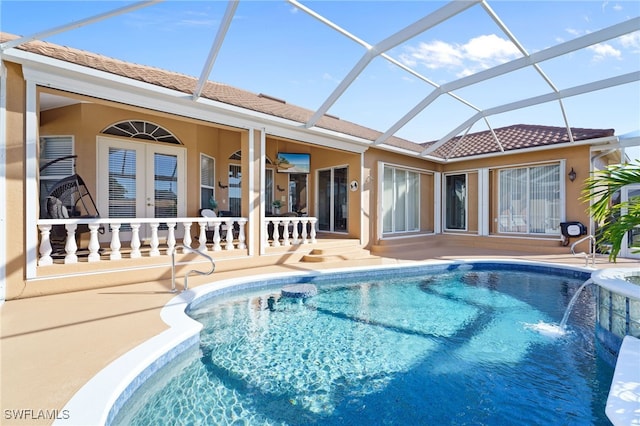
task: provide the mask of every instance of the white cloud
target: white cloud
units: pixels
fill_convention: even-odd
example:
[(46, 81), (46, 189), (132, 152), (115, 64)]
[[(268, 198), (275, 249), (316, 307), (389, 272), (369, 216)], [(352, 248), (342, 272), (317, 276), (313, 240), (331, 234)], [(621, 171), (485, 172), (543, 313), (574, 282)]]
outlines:
[(464, 44), (449, 43), (438, 40), (428, 43), (422, 42), (417, 45), (405, 48), (405, 52), (400, 56), (400, 60), (407, 66), (416, 67), (422, 66), (431, 69), (447, 69), (455, 71), (459, 77), (472, 74), (480, 70), (485, 69), (521, 56), (515, 45), (509, 40), (501, 38), (494, 34), (477, 36)]
[(613, 10), (617, 12), (622, 11), (623, 9), (622, 5), (621, 5), (617, 3), (613, 6)]
[(601, 61), (609, 57), (620, 59), (622, 55), (621, 52), (609, 44), (603, 43), (598, 44), (587, 47), (594, 53), (593, 61)]
[(622, 46), (627, 49), (631, 49), (632, 51), (636, 52), (640, 51), (640, 30), (632, 33), (621, 36), (619, 40)]

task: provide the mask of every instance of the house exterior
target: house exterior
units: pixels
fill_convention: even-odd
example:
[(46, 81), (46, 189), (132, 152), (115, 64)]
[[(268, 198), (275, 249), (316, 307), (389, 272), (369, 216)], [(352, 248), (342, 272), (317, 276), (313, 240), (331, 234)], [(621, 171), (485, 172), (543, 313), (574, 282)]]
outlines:
[[(326, 114), (311, 128), (303, 126), (313, 112), (263, 94), (254, 94), (218, 83), (206, 82), (201, 97), (194, 99), (195, 78), (35, 40), (2, 52), (1, 103), (3, 177), (5, 266), (0, 294), (4, 300), (157, 279), (170, 279), (172, 254), (182, 266), (198, 257), (181, 246), (204, 250), (215, 258), (219, 270), (297, 261), (324, 240), (350, 240), (374, 254), (387, 255), (399, 246), (454, 245), (567, 254), (559, 223), (577, 221), (594, 231), (581, 196), (583, 180), (594, 170), (622, 160), (614, 129), (582, 129), (519, 125), (456, 137), (443, 142), (417, 143), (395, 137), (376, 143), (382, 133)], [(82, 182), (72, 180), (72, 193), (66, 201), (55, 190), (62, 180), (78, 174)], [(201, 209), (215, 210), (216, 217), (202, 218)], [(0, 42), (17, 38), (1, 32)], [(70, 159), (50, 164), (53, 159), (72, 155)]]

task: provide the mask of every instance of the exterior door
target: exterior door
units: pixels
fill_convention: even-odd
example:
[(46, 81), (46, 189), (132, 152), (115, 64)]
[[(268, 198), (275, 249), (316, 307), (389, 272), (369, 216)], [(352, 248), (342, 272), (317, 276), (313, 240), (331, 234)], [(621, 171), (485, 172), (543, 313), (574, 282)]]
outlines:
[(318, 229), (322, 231), (335, 232), (347, 232), (348, 226), (348, 167), (340, 167), (318, 171)]
[[(126, 141), (108, 138), (98, 138), (98, 191), (97, 198), (101, 215), (111, 218), (167, 218), (184, 217), (186, 213), (185, 172), (185, 148), (147, 143)], [(121, 239), (126, 240), (131, 239), (130, 226), (126, 225), (120, 228)], [(150, 238), (149, 225), (144, 225), (140, 227), (140, 240)], [(166, 225), (160, 225), (160, 237), (166, 235)], [(179, 225), (176, 229), (176, 236), (181, 237), (184, 229)], [(108, 242), (111, 237), (109, 228), (102, 238)]]
[[(632, 258), (640, 258), (640, 253), (633, 253), (634, 249), (637, 251), (640, 246), (640, 227), (636, 226), (632, 231), (628, 232), (622, 244), (620, 253), (621, 257)], [(624, 202), (632, 200), (640, 200), (640, 185), (631, 185), (621, 189), (621, 201)], [(621, 213), (626, 215), (626, 210)]]

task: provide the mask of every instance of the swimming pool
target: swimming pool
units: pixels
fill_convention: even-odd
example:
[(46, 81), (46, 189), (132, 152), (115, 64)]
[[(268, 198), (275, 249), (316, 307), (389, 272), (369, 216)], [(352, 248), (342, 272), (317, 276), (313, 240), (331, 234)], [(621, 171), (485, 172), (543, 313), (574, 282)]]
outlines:
[[(583, 291), (569, 321), (571, 332), (560, 338), (538, 334), (531, 325), (559, 322), (571, 296), (590, 275), (584, 271), (508, 262), (478, 262), (334, 272), (258, 278), (217, 289), (198, 288), (188, 301), (190, 315), (204, 324), (198, 345), (186, 338), (180, 350), (173, 349), (173, 367), (162, 367), (159, 374), (151, 375), (162, 363), (156, 362), (121, 396), (110, 413), (108, 423), (120, 424), (197, 423), (294, 424), (452, 424), (609, 424), (603, 410), (614, 369), (596, 357), (593, 334), (595, 316), (591, 291)], [(315, 282), (319, 294), (305, 301), (280, 297), (281, 286), (294, 282)]]

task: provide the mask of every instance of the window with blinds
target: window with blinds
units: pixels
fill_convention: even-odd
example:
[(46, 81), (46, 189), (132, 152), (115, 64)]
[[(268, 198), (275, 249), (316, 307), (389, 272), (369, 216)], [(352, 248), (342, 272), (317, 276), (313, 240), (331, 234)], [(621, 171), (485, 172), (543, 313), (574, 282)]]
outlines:
[(46, 198), (55, 183), (62, 179), (75, 173), (74, 166), (74, 159), (71, 158), (52, 163), (54, 160), (74, 154), (74, 140), (72, 136), (45, 136), (40, 138), (39, 151), (40, 149), (40, 175), (39, 180), (40, 192), (39, 196), (41, 209), (40, 214), (41, 218), (46, 217)]
[(386, 233), (418, 231), (420, 225), (419, 221), (420, 213), (419, 203), (420, 197), (420, 175), (416, 172), (388, 166), (385, 166), (383, 173), (383, 187), (382, 191), (383, 205), (382, 211), (383, 221), (383, 232)]
[(562, 208), (560, 194), (561, 187), (560, 172), (560, 164), (554, 164), (499, 170), (499, 231), (506, 233), (551, 234), (555, 235), (560, 233), (560, 222), (562, 214)]
[(109, 187), (109, 217), (114, 218), (132, 218), (136, 217), (136, 198), (137, 194), (136, 175), (136, 151), (132, 149), (125, 149), (113, 147), (109, 147), (108, 183)]
[(200, 184), (201, 198), (200, 205), (202, 209), (207, 208), (209, 209), (214, 208), (210, 200), (215, 200), (215, 159), (202, 153), (200, 155)]

